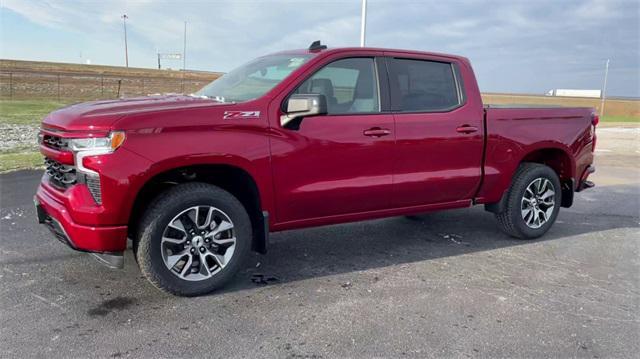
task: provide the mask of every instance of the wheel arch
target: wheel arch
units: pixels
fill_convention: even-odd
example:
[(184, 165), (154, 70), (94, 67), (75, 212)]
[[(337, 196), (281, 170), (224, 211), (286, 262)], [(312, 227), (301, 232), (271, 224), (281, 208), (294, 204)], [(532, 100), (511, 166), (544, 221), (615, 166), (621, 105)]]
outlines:
[(575, 178), (575, 160), (569, 153), (568, 149), (561, 147), (556, 146), (552, 147), (544, 147), (531, 150), (524, 154), (519, 162), (519, 165), (526, 162), (538, 163), (546, 165), (554, 170), (560, 179), (561, 181), (573, 178)]
[(557, 146), (547, 147), (538, 148), (527, 153), (521, 160), (518, 166), (524, 163), (537, 163), (545, 165), (551, 168), (558, 176), (561, 186), (562, 200), (561, 207), (571, 207), (573, 203), (574, 192), (575, 188), (575, 161), (574, 157), (570, 155), (568, 149)]
[(254, 177), (245, 169), (239, 166), (225, 163), (218, 163), (214, 164), (208, 163), (198, 163), (171, 168), (166, 168), (162, 171), (158, 171), (145, 182), (136, 193), (128, 220), (129, 236), (134, 239), (137, 235), (139, 222), (146, 208), (151, 201), (169, 188), (179, 184), (191, 182), (201, 182), (210, 184), (220, 187), (233, 195), (240, 201), (247, 211), (252, 222), (253, 240), (252, 247), (256, 252), (266, 253), (268, 232), (268, 212), (263, 210), (263, 204), (260, 189)]
[[(510, 173), (505, 178), (512, 178), (523, 163), (537, 163), (545, 165), (551, 168), (558, 176), (560, 180), (562, 197), (561, 207), (571, 207), (573, 203), (575, 184), (575, 161), (574, 157), (570, 155), (569, 149), (556, 143), (539, 143), (522, 152), (520, 159)], [(504, 208), (511, 181), (507, 181), (505, 188), (499, 201), (494, 203), (489, 203), (485, 205), (485, 209), (491, 212), (500, 213)]]

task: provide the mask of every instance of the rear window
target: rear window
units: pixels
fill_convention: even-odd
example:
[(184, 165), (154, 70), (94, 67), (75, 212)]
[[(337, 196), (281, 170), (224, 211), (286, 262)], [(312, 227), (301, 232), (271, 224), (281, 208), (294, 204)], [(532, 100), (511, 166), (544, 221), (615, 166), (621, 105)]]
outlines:
[(389, 73), (392, 90), (392, 100), (395, 108), (407, 112), (425, 112), (446, 111), (459, 105), (461, 101), (452, 64), (448, 63), (431, 61), (408, 59), (401, 59), (393, 58), (389, 63)]

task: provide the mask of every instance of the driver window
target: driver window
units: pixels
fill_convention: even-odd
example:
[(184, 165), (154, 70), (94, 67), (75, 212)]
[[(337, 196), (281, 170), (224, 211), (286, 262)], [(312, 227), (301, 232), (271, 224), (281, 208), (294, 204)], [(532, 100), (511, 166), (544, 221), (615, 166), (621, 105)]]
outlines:
[(378, 87), (374, 61), (372, 58), (349, 58), (332, 62), (321, 69), (299, 86), (295, 94), (321, 94), (326, 97), (328, 114), (368, 113), (379, 112)]

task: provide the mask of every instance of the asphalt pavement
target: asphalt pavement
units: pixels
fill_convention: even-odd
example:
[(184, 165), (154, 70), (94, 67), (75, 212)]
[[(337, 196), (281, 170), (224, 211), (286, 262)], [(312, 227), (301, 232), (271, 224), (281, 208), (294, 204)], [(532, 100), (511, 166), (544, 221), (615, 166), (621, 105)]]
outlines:
[(500, 232), (492, 216), (480, 207), (429, 214), (409, 218), (400, 217), (272, 234), (269, 255), (256, 255), (226, 290), (198, 298), (175, 298), (157, 290), (142, 277), (130, 252), (126, 254), (124, 271), (107, 269), (87, 255), (66, 248), (35, 220), (32, 197), (42, 172), (22, 171), (0, 175), (0, 357), (242, 357), (246, 358), (423, 357), (531, 357), (637, 358), (640, 351), (640, 134), (639, 128), (602, 128), (599, 135), (594, 189), (578, 194), (573, 208), (561, 210), (557, 223), (544, 238), (532, 241), (513, 240)]

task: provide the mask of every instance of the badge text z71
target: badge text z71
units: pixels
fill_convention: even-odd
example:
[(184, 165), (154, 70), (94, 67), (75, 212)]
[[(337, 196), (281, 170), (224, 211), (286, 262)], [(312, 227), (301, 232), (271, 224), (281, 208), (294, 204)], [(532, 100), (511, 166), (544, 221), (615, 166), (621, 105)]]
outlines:
[(238, 119), (256, 119), (260, 117), (260, 111), (226, 111), (224, 112), (224, 116), (223, 118), (227, 120)]

